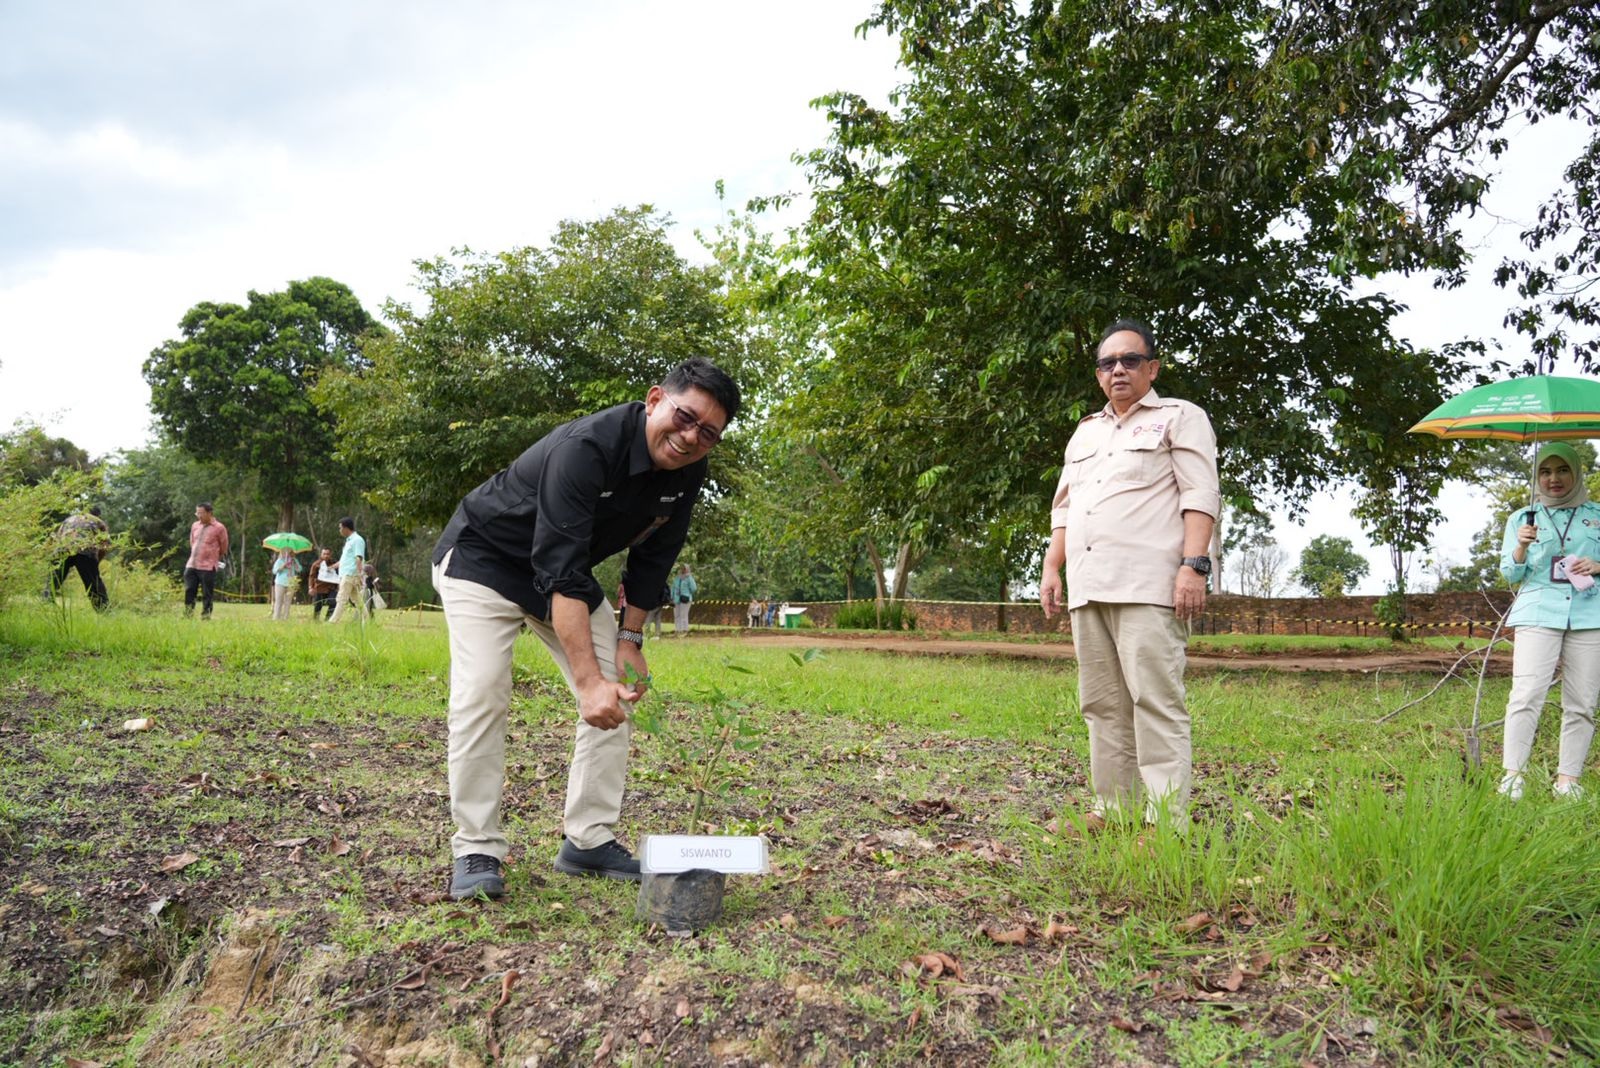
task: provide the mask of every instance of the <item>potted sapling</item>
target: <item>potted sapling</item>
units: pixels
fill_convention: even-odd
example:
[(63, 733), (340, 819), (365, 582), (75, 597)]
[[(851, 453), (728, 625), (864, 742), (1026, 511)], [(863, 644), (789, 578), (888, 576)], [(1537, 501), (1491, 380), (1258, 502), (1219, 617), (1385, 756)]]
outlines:
[[(759, 744), (760, 729), (749, 719), (749, 705), (713, 684), (701, 694), (706, 709), (693, 732), (683, 738), (669, 738), (661, 714), (651, 705), (633, 710), (634, 726), (640, 730), (666, 740), (681, 766), (692, 799), (683, 835), (646, 836), (641, 847), (642, 872), (637, 914), (643, 922), (661, 925), (669, 934), (686, 935), (708, 926), (721, 916), (726, 877), (730, 873), (758, 873), (767, 870), (765, 840), (758, 837), (702, 835), (710, 804), (724, 796), (731, 781), (729, 758), (736, 752), (749, 751)], [(802, 655), (789, 654), (796, 664), (802, 666), (819, 655), (815, 648)], [(725, 662), (727, 670), (753, 675), (747, 668)], [(631, 667), (624, 674), (624, 682), (633, 682)]]

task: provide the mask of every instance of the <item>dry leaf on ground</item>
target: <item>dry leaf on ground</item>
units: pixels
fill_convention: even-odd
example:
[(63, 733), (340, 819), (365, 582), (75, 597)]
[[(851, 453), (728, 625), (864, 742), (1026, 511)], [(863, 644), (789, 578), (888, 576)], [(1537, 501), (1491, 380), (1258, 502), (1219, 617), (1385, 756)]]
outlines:
[(1141, 1022), (1135, 1022), (1120, 1016), (1113, 1016), (1109, 1021), (1109, 1026), (1131, 1034), (1139, 1034), (1144, 1030), (1145, 1024)]
[(1193, 934), (1213, 925), (1214, 921), (1213, 917), (1207, 912), (1202, 911), (1194, 914), (1174, 926), (1175, 933), (1184, 934)]
[(160, 870), (166, 873), (171, 873), (179, 871), (199, 861), (199, 857), (192, 852), (186, 851), (180, 854), (164, 857), (160, 865)]
[(985, 925), (980, 928), (981, 933), (996, 943), (1010, 945), (1026, 945), (1031, 939), (1033, 932), (1025, 925), (1007, 929), (1002, 929), (989, 925)]
[(914, 956), (902, 964), (901, 969), (903, 973), (911, 977), (926, 977), (932, 979), (937, 979), (945, 975), (949, 975), (962, 982), (966, 981), (963, 967), (954, 957), (942, 952), (933, 952)]

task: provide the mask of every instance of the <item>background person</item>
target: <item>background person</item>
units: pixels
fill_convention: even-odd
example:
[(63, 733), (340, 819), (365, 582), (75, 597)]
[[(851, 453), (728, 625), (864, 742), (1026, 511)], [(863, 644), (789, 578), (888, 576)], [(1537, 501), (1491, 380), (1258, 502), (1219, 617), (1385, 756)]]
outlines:
[(276, 620), (289, 620), (293, 589), (297, 577), (303, 569), (292, 550), (283, 549), (278, 551), (272, 565), (273, 578), (271, 619)]
[[(433, 549), (433, 577), (444, 607), (451, 650), (448, 764), (454, 834), (451, 894), (456, 898), (504, 894), (501, 866), (510, 846), (500, 820), (514, 640), (525, 626), (546, 645), (577, 700), (579, 717), (564, 812), (564, 840), (554, 864), (563, 873), (637, 880), (639, 863), (616, 839), (631, 739), (630, 704), (642, 697), (650, 680), (640, 628), (685, 540), (707, 468), (706, 457), (741, 404), (738, 388), (726, 374), (704, 359), (692, 359), (676, 368), (640, 402), (626, 403), (561, 425), (464, 498)], [(626, 551), (625, 582), (629, 604), (620, 627), (592, 571), (601, 561)], [(637, 683), (619, 683), (622, 668), (631, 668)]]
[(340, 532), (345, 537), (339, 562), (339, 584), (334, 611), (329, 616), (327, 622), (331, 624), (341, 620), (349, 605), (358, 601), (362, 594), (366, 548), (365, 540), (356, 530), (354, 517), (345, 516), (339, 520)]
[(1534, 480), (1534, 506), (1509, 516), (1502, 543), (1501, 571), (1507, 582), (1520, 585), (1505, 624), (1514, 628), (1513, 677), (1504, 724), (1502, 794), (1518, 800), (1523, 794), (1525, 771), (1543, 706), (1559, 663), (1562, 671), (1562, 720), (1557, 775), (1552, 789), (1557, 796), (1578, 797), (1584, 793), (1579, 781), (1593, 737), (1596, 701), (1600, 698), (1600, 601), (1593, 577), (1600, 574), (1600, 507), (1588, 499), (1577, 451), (1562, 443), (1551, 443), (1538, 450)]
[(108, 592), (100, 572), (100, 563), (108, 553), (110, 545), (108, 526), (101, 517), (101, 509), (97, 504), (86, 512), (69, 516), (56, 530), (56, 550), (64, 554), (58, 566), (53, 570), (47, 595), (53, 599), (70, 571), (77, 571), (92, 605), (98, 611), (105, 611), (109, 604)]
[(1047, 619), (1063, 608), (1062, 567), (1066, 568), (1066, 593), (1079, 669), (1080, 706), (1088, 724), (1093, 805), (1085, 823), (1092, 829), (1104, 828), (1107, 817), (1138, 804), (1142, 792), (1144, 820), (1155, 823), (1164, 808), (1178, 827), (1184, 825), (1191, 786), (1191, 729), (1183, 682), (1189, 621), (1202, 611), (1211, 561), (1207, 555), (1220, 502), (1215, 435), (1206, 413), (1190, 402), (1159, 397), (1152, 388), (1160, 367), (1154, 338), (1145, 324), (1124, 318), (1106, 328), (1096, 354), (1096, 375), (1108, 404), (1083, 420), (1069, 441), (1051, 512), (1052, 533), (1041, 580), (1040, 600)]
[(225, 525), (215, 518), (211, 502), (200, 502), (195, 509), (196, 521), (191, 525), (190, 536), (191, 552), (186, 562), (184, 573), (184, 595), (185, 615), (192, 615), (198, 591), (203, 591), (201, 619), (210, 619), (212, 614), (214, 591), (217, 572), (225, 567), (225, 558), (229, 550), (229, 536)]
[(313, 618), (316, 622), (325, 608), (330, 620), (335, 607), (339, 581), (338, 566), (329, 547), (322, 547), (318, 558), (308, 570), (307, 581), (308, 591), (313, 609)]
[(761, 601), (757, 598), (753, 597), (747, 605), (747, 627), (754, 628), (758, 626), (761, 620), (762, 608)]
[(663, 607), (671, 602), (671, 594), (669, 586), (664, 583), (659, 591), (657, 603), (646, 612), (644, 624), (645, 631), (649, 632), (653, 629), (652, 637), (661, 638), (662, 624)]
[(377, 609), (382, 606), (378, 592), (379, 578), (378, 572), (374, 564), (369, 560), (364, 562), (362, 570), (363, 576), (363, 599), (366, 611), (369, 619), (373, 618)]
[(675, 624), (675, 636), (680, 638), (688, 634), (690, 608), (698, 590), (698, 586), (687, 564), (683, 564), (669, 584)]

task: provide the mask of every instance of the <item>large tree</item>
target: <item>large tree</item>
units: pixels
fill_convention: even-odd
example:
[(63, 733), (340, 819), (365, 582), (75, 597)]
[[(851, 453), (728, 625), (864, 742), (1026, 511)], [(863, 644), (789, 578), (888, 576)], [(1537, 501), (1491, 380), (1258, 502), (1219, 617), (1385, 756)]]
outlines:
[[(1075, 420), (1103, 403), (1088, 365), (1101, 326), (1122, 313), (1150, 318), (1166, 355), (1158, 389), (1201, 402), (1217, 421), (1228, 496), (1245, 503), (1270, 492), (1293, 507), (1328, 480), (1359, 479), (1374, 496), (1397, 469), (1428, 500), (1443, 462), (1371, 465), (1371, 443), (1386, 442), (1458, 381), (1482, 347), (1469, 343), (1419, 353), (1391, 335), (1397, 304), (1358, 281), (1392, 271), (1436, 271), (1454, 281), (1467, 261), (1454, 221), (1478, 204), (1486, 186), (1475, 150), (1489, 151), (1536, 65), (1484, 66), (1566, 32), (1569, 45), (1594, 16), (1565, 4), (1494, 27), (1472, 3), (1109, 3), (992, 3), (985, 0), (888, 0), (865, 25), (897, 35), (906, 77), (885, 108), (846, 92), (825, 99), (832, 140), (806, 157), (815, 205), (798, 254), (827, 342), (801, 370), (784, 423), (839, 472), (832, 508), (875, 514), (906, 545), (936, 547), (953, 526), (1042, 525), (1046, 496)], [(1583, 99), (1572, 87), (1521, 102), (1544, 114)], [(1396, 390), (1396, 360), (1416, 373)], [(1404, 547), (1411, 523), (1386, 525)], [(1435, 103), (1454, 92), (1459, 109)]]
[[(557, 425), (610, 405), (640, 398), (674, 366), (692, 356), (706, 356), (741, 379), (746, 345), (731, 326), (718, 291), (718, 271), (689, 265), (670, 243), (667, 220), (647, 207), (619, 210), (599, 220), (563, 222), (546, 248), (524, 247), (489, 256), (467, 251), (417, 263), (423, 306), (391, 301), (384, 312), (396, 331), (366, 344), (370, 366), (327, 374), (316, 395), (339, 415), (339, 454), (383, 472), (368, 497), (407, 524), (443, 523), (464, 493)], [(719, 461), (738, 451), (737, 433), (718, 450)]]
[(1299, 563), (1289, 577), (1313, 596), (1333, 597), (1342, 596), (1369, 572), (1370, 566), (1365, 558), (1356, 551), (1350, 539), (1329, 535), (1318, 535), (1302, 551)]
[(76, 472), (85, 473), (92, 469), (88, 453), (68, 439), (50, 436), (41, 426), (19, 422), (9, 434), (0, 434), (0, 486), (13, 485), (33, 486), (48, 481), (59, 473)]
[(192, 307), (180, 321), (181, 336), (161, 344), (144, 363), (144, 376), (152, 391), (151, 405), (163, 430), (196, 458), (223, 462), (257, 477), (262, 491), (277, 506), (280, 529), (293, 528), (295, 507), (312, 500), (320, 484), (341, 474), (334, 457), (333, 420), (313, 403), (309, 392), (319, 377), (330, 370), (358, 367), (364, 362), (359, 348), (364, 337), (383, 333), (348, 287), (327, 277), (291, 282), (282, 293), (249, 292), (247, 305), (204, 302)]

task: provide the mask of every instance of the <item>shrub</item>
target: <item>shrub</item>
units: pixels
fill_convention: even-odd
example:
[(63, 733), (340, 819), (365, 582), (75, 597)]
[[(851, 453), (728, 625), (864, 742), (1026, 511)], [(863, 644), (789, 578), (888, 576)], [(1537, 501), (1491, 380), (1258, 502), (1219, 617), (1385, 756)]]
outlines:
[(900, 602), (891, 602), (885, 606), (880, 617), (875, 601), (857, 601), (841, 606), (835, 617), (835, 626), (841, 629), (866, 629), (911, 630), (916, 628), (916, 614)]

